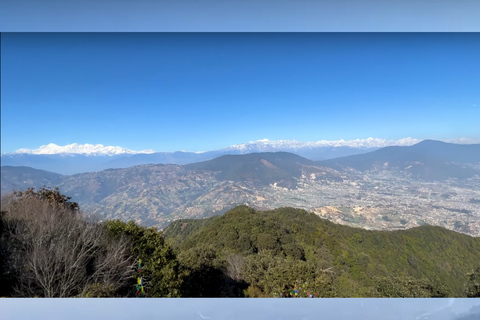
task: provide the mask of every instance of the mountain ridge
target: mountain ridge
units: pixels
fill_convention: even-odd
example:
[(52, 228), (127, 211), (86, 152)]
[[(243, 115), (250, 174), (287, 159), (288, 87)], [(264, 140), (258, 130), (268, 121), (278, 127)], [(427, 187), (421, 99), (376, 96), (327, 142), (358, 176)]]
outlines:
[(420, 140), (411, 138), (407, 138), (396, 140), (388, 140), (373, 138), (366, 139), (332, 141), (322, 140), (315, 142), (302, 142), (294, 140), (272, 140), (264, 139), (211, 151), (191, 152), (182, 151), (168, 152), (156, 152), (152, 150), (135, 151), (119, 147), (84, 144), (86, 145), (73, 144), (61, 147), (54, 144), (46, 145), (34, 150), (20, 149), (15, 152), (2, 154), (1, 159), (3, 165), (22, 166), (29, 166), (34, 168), (68, 175), (78, 173), (97, 171), (113, 168), (124, 168), (139, 165), (155, 163), (174, 164), (182, 165), (215, 159), (217, 157), (228, 154), (232, 155), (265, 152), (290, 152), (312, 160), (317, 161), (371, 152), (387, 145), (411, 145)]
[[(475, 218), (479, 213), (480, 193), (480, 166), (437, 162), (423, 164), (409, 169), (394, 167), (394, 163), (384, 167), (384, 159), (372, 168), (368, 161), (365, 171), (353, 169), (347, 166), (336, 168), (338, 164), (327, 166), (288, 152), (275, 152), (240, 155), (225, 155), (211, 160), (184, 165), (168, 164), (150, 164), (63, 176), (31, 169), (2, 166), (2, 194), (31, 187), (58, 187), (86, 210), (106, 218), (132, 219), (149, 226), (163, 227), (176, 219), (191, 217), (197, 218), (220, 214), (238, 205), (245, 204), (264, 210), (284, 206), (302, 208), (340, 223), (376, 228), (407, 228), (424, 224), (438, 224), (470, 234), (480, 234), (480, 226)], [(394, 147), (387, 147), (361, 156), (367, 158)], [(413, 147), (395, 147), (400, 151)], [(423, 174), (428, 173), (427, 179), (421, 179)], [(455, 191), (448, 186), (455, 185)]]
[(337, 170), (342, 170), (349, 167), (357, 170), (364, 171), (370, 170), (382, 167), (394, 168), (405, 173), (409, 173), (417, 177), (424, 179), (447, 179), (450, 177), (456, 177), (465, 178), (473, 176), (477, 171), (462, 164), (476, 164), (480, 163), (480, 144), (465, 144), (465, 145), (449, 143), (433, 140), (426, 140), (411, 146), (390, 146), (373, 151), (373, 152), (321, 161), (317, 161), (317, 164), (330, 167)]
[[(373, 148), (384, 147), (390, 145), (411, 145), (419, 142), (420, 140), (408, 137), (396, 140), (389, 140), (371, 137), (366, 139), (342, 140), (322, 140), (310, 142), (305, 142), (294, 140), (275, 140), (263, 139), (241, 144), (233, 145), (219, 149), (220, 150), (244, 150), (251, 153), (253, 148), (256, 152), (269, 151), (271, 150), (262, 150), (261, 147), (271, 148), (275, 149), (282, 148), (326, 147), (343, 147), (366, 148)], [(110, 155), (123, 153), (134, 154), (167, 153), (161, 151), (155, 151), (150, 149), (138, 151), (128, 149), (116, 146), (105, 146), (101, 144), (81, 144), (75, 143), (63, 146), (51, 143), (49, 144), (40, 146), (38, 149), (20, 149), (16, 151), (2, 154), (2, 155), (27, 153), (28, 154), (99, 154)], [(206, 151), (199, 151), (197, 152), (186, 152), (189, 153), (203, 153)], [(187, 151), (174, 151), (168, 153), (183, 152)]]

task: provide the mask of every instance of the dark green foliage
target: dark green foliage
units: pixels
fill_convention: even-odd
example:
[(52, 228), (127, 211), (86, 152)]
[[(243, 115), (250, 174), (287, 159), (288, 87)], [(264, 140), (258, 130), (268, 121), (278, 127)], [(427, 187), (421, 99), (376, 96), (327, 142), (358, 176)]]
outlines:
[(182, 267), (181, 275), (182, 281), (182, 297), (235, 297), (243, 296), (243, 290), (247, 287), (244, 282), (239, 279), (234, 279), (229, 271), (229, 262), (235, 263), (234, 259), (227, 262), (224, 258), (219, 257), (213, 248), (208, 246), (199, 245), (199, 246), (179, 253), (178, 259)]
[(0, 211), (0, 285), (0, 297), (15, 296), (14, 288), (17, 283), (18, 273), (15, 267), (15, 257), (19, 255), (15, 253), (18, 249), (14, 240), (9, 231), (9, 223), (6, 211)]
[[(459, 297), (465, 295), (466, 273), (480, 261), (480, 239), (451, 231), (438, 227), (427, 226), (398, 231), (371, 231), (334, 224), (306, 211), (289, 208), (283, 208), (262, 212), (256, 211), (246, 206), (239, 206), (222, 216), (201, 220), (201, 226), (188, 226), (192, 231), (186, 237), (178, 227), (174, 230), (169, 228), (164, 232), (166, 236), (181, 240), (175, 246), (179, 252), (206, 245), (214, 250), (220, 259), (231, 253), (240, 254), (246, 258), (243, 275), (245, 281), (250, 284), (248, 296), (271, 296), (295, 282), (297, 277), (305, 277), (310, 280), (314, 279), (301, 275), (308, 274), (304, 266), (316, 265), (319, 270), (329, 270), (331, 290), (318, 290), (321, 295), (345, 297), (412, 296), (426, 296), (431, 297), (454, 296)], [(385, 286), (379, 286), (379, 279), (385, 279)], [(267, 251), (275, 258), (264, 258)], [(295, 276), (291, 279), (284, 275), (290, 273)], [(181, 225), (183, 221), (177, 221), (176, 226)], [(197, 221), (188, 221), (190, 225)]]
[(478, 298), (480, 298), (480, 267), (477, 267), (474, 271), (469, 273), (468, 276), (468, 280), (465, 287), (465, 290), (467, 297)]
[(448, 296), (447, 289), (437, 281), (434, 281), (426, 279), (417, 279), (410, 276), (390, 276), (386, 277), (373, 277), (376, 289), (379, 297), (395, 297), (418, 298), (440, 297), (444, 297)]
[[(131, 243), (130, 253), (137, 259), (142, 261), (144, 268), (142, 275), (146, 280), (147, 284), (145, 290), (147, 297), (176, 297), (180, 296), (180, 290), (181, 282), (179, 278), (179, 264), (173, 251), (165, 242), (163, 236), (154, 228), (148, 228), (140, 226), (131, 221), (127, 223), (117, 220), (107, 221), (107, 227), (110, 234), (116, 237), (126, 237)], [(132, 287), (134, 286), (138, 273), (132, 283)]]
[[(184, 241), (186, 237), (194, 233), (207, 223), (210, 223), (211, 220), (207, 219), (201, 219), (197, 220), (189, 219), (185, 219), (183, 220), (177, 220), (170, 224), (168, 228), (164, 230), (163, 235), (171, 241), (176, 244), (180, 243)], [(212, 217), (211, 219), (219, 218), (218, 216), (216, 217)]]
[(184, 296), (191, 297), (216, 297), (220, 296), (221, 277), (223, 273), (221, 272), (219, 263), (215, 251), (211, 248), (203, 246), (200, 246), (184, 251), (179, 254), (179, 260), (184, 268), (182, 274), (184, 282), (182, 284), (182, 292)]
[(276, 255), (278, 255), (281, 251), (281, 245), (279, 240), (276, 235), (272, 234), (262, 233), (257, 235), (257, 239), (256, 240), (258, 251), (266, 250), (270, 250)]
[(320, 268), (312, 262), (308, 262), (289, 259), (276, 255), (272, 251), (264, 250), (255, 255), (251, 255), (247, 257), (243, 271), (245, 281), (250, 284), (248, 291), (248, 296), (259, 297), (281, 297), (282, 293), (291, 291), (295, 285), (301, 287), (300, 296), (305, 296), (308, 290), (318, 293), (321, 297), (331, 297), (335, 296), (334, 287), (335, 277), (335, 273), (330, 270), (324, 270)]
[[(91, 241), (96, 253), (85, 265), (86, 274), (94, 274), (100, 260), (108, 252), (125, 250), (114, 258), (127, 263), (141, 260), (144, 266), (142, 272), (130, 272), (126, 264), (120, 278), (116, 279), (116, 271), (110, 271), (107, 281), (102, 270), (93, 280), (84, 281), (80, 288), (69, 291), (78, 296), (135, 296), (136, 277), (140, 275), (146, 280), (145, 292), (147, 297), (279, 297), (295, 288), (299, 297), (306, 297), (310, 291), (324, 297), (480, 297), (480, 238), (475, 238), (438, 227), (426, 226), (400, 231), (371, 231), (334, 224), (304, 210), (285, 208), (260, 212), (246, 206), (239, 206), (220, 216), (199, 220), (182, 220), (174, 222), (164, 232), (117, 220), (100, 223), (84, 220), (76, 204), (57, 190), (43, 188), (36, 192), (32, 189), (14, 194), (10, 202), (1, 206), (8, 209), (8, 217), (2, 210), (0, 219), (0, 296), (15, 296), (14, 290), (20, 282), (23, 271), (20, 256), (27, 246), (13, 238), (27, 224), (43, 226), (40, 213), (35, 215), (39, 203), (43, 203), (43, 215), (48, 215), (50, 208), (58, 209), (58, 217), (74, 217), (70, 221), (79, 235), (82, 230), (78, 226), (88, 226), (96, 237), (88, 236), (85, 241)], [(25, 199), (33, 200), (22, 218), (17, 216), (12, 211), (26, 206), (20, 204)], [(63, 237), (65, 229), (53, 228)], [(110, 267), (104, 270), (121, 270)], [(122, 243), (115, 248), (114, 243)]]
[(10, 241), (6, 231), (6, 222), (4, 217), (6, 212), (0, 210), (0, 285), (0, 297), (8, 296), (13, 293), (13, 287), (15, 282), (15, 278), (12, 272), (13, 270), (8, 266), (11, 261), (11, 249), (8, 245)]

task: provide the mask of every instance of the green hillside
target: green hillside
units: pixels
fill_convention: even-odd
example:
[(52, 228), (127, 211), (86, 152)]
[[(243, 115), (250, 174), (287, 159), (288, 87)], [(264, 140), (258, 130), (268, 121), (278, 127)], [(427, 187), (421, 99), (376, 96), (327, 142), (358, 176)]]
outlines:
[[(0, 297), (132, 297), (141, 293), (149, 297), (362, 297), (480, 297), (480, 239), (441, 228), (427, 226), (401, 231), (370, 231), (335, 224), (301, 209), (283, 208), (262, 212), (256, 211), (246, 206), (239, 206), (220, 216), (199, 220), (178, 220), (163, 231), (117, 220), (98, 221), (83, 214), (77, 203), (55, 189), (42, 188), (37, 191), (33, 189), (14, 193), (2, 198), (0, 216)], [(138, 288), (138, 277), (142, 277), (145, 288)]]
[(371, 231), (335, 224), (306, 211), (289, 208), (282, 208), (270, 211), (260, 212), (245, 206), (239, 206), (224, 215), (203, 220), (178, 220), (164, 231), (164, 235), (179, 252), (209, 248), (214, 251), (218, 261), (227, 261), (236, 255), (243, 271), (241, 279), (249, 286), (249, 294), (255, 296), (275, 296), (297, 283), (308, 289), (319, 291), (322, 296), (354, 297), (359, 296), (465, 296), (464, 288), (468, 273), (480, 263), (480, 238), (475, 238), (438, 227), (426, 226), (400, 231)]

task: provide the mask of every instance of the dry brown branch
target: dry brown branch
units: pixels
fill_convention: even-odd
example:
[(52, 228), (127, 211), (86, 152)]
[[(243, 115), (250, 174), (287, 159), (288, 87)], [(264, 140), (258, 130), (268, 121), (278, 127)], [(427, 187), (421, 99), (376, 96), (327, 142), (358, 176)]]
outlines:
[(227, 257), (227, 275), (234, 280), (238, 281), (242, 279), (242, 269), (245, 262), (245, 258), (239, 254), (232, 254)]
[(104, 285), (114, 291), (124, 285), (133, 274), (134, 270), (134, 262), (128, 255), (128, 243), (124, 240), (109, 239), (105, 229), (101, 224), (89, 221), (77, 210), (43, 200), (32, 196), (22, 197), (2, 199), (2, 208), (5, 212), (6, 228), (12, 249), (12, 266), (16, 271), (19, 280), (15, 289), (19, 296), (69, 297), (85, 293), (90, 286), (94, 284)]

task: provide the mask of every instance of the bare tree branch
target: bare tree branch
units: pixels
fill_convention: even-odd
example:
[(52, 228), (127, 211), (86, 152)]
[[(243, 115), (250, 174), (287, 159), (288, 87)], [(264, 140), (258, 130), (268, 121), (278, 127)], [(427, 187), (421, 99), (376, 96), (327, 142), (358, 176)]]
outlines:
[(134, 274), (134, 261), (128, 255), (129, 243), (124, 239), (117, 239), (109, 238), (104, 226), (98, 223), (86, 219), (77, 208), (52, 202), (55, 198), (44, 199), (34, 196), (30, 193), (18, 194), (2, 200), (2, 208), (5, 212), (6, 228), (13, 253), (11, 259), (19, 280), (14, 290), (21, 296), (68, 297), (86, 293), (94, 285), (108, 287), (110, 294), (124, 285)]

